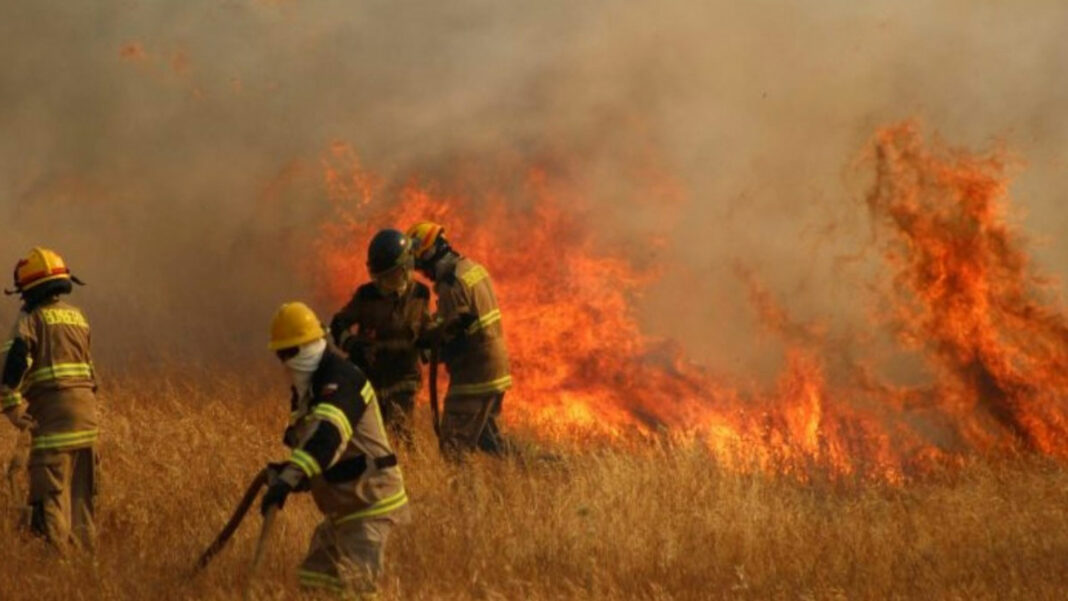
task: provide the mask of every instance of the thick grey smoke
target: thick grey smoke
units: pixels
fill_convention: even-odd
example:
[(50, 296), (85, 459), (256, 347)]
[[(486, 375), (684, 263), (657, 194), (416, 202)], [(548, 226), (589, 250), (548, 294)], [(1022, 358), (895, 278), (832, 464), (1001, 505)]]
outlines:
[[(606, 224), (623, 231), (669, 234), (669, 271), (645, 304), (650, 329), (679, 339), (699, 358), (723, 369), (766, 360), (770, 346), (755, 339), (745, 286), (733, 273), (739, 263), (751, 268), (802, 318), (852, 321), (866, 311), (856, 296), (864, 271), (841, 272), (834, 258), (857, 251), (869, 233), (850, 166), (877, 125), (916, 115), (954, 144), (983, 145), (1000, 138), (1029, 161), (1015, 190), (1031, 231), (1052, 240), (1039, 254), (1054, 275), (1066, 274), (1068, 213), (1059, 208), (1068, 139), (1068, 36), (1068, 8), (1059, 2), (759, 2), (489, 1), (104, 1), (84, 3), (45, 0), (3, 3), (0, 19), (0, 267), (36, 243), (60, 249), (91, 286), (78, 292), (97, 325), (97, 349), (110, 357), (255, 355), (262, 348), (264, 324), (279, 301), (314, 295), (305, 272), (318, 222), (327, 215), (319, 158), (334, 139), (353, 143), (366, 165), (388, 178), (418, 171), (431, 175), (450, 159), (565, 152), (601, 191)], [(621, 206), (612, 200), (631, 180), (620, 170), (648, 151), (688, 190), (689, 204), (667, 208)], [(0, 312), (4, 322), (14, 315), (14, 302)]]

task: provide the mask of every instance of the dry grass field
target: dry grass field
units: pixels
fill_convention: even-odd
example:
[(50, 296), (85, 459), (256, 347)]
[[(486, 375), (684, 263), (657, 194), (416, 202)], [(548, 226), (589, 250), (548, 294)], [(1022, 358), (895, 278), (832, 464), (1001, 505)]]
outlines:
[[(667, 444), (628, 448), (560, 449), (554, 459), (475, 460), (462, 467), (446, 466), (438, 457), (425, 418), (415, 448), (401, 454), (413, 501), (413, 522), (397, 530), (389, 548), (385, 599), (1062, 599), (1068, 594), (1068, 475), (1063, 466), (1032, 459), (976, 463), (961, 470), (903, 486), (850, 482), (794, 482), (781, 477), (724, 472), (699, 449)], [(252, 513), (230, 546), (198, 577), (188, 573), (196, 557), (224, 522), (248, 480), (264, 462), (284, 455), (278, 439), (286, 409), (275, 373), (260, 376), (195, 376), (111, 379), (101, 396), (106, 404), (99, 548), (96, 567), (84, 560), (58, 561), (39, 543), (22, 537), (13, 526), (21, 499), (0, 496), (0, 598), (9, 601), (64, 599), (240, 599), (260, 518)], [(302, 599), (294, 573), (317, 517), (309, 498), (295, 498), (287, 504), (253, 593), (259, 599)], [(0, 440), (5, 458), (16, 443), (12, 430), (6, 427)]]

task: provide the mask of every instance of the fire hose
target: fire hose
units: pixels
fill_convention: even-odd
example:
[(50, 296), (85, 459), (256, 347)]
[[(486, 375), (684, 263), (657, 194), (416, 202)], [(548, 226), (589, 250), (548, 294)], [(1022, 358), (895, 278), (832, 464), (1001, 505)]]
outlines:
[(243, 594), (243, 600), (248, 601), (251, 597), (252, 585), (262, 563), (264, 553), (271, 533), (278, 509), (278, 505), (274, 505), (269, 508), (264, 516), (249, 572), (249, 576)]
[(431, 348), (430, 352), (429, 377), (429, 385), (430, 405), (434, 432), (439, 442), (439, 447), (443, 447), (443, 441), (441, 435), (441, 425), (438, 390), (438, 375), (440, 358), (439, 345), (435, 343)]
[[(262, 487), (267, 484), (270, 476), (270, 468), (264, 468), (255, 477), (249, 485), (237, 507), (224, 527), (208, 548), (202, 553), (197, 561), (194, 572), (201, 570), (221, 551), (233, 536), (256, 499)], [(258, 557), (262, 554), (262, 550), (257, 546), (257, 558), (254, 567), (258, 566), (259, 561)], [(265, 532), (261, 532), (261, 545), (265, 536)], [(265, 518), (264, 531), (268, 525)], [(273, 518), (273, 512), (268, 515)]]

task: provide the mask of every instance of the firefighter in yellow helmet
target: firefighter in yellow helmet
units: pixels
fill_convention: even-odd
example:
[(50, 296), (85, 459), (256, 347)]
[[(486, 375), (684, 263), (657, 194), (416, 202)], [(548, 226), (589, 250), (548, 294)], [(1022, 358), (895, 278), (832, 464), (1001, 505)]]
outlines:
[(383, 549), (394, 524), (408, 520), (408, 501), (397, 459), (388, 439), (374, 389), (361, 370), (327, 345), (326, 333), (313, 311), (301, 302), (283, 304), (272, 320), (269, 345), (286, 367), (292, 381), (290, 425), (284, 438), (293, 451), (286, 463), (271, 465), (273, 477), (260, 507), (265, 515), (271, 507), (282, 508), (289, 493), (310, 491), (324, 519), (315, 532), (307, 555), (298, 571), (301, 586), (360, 596), (372, 594), (383, 563)]
[(503, 334), (501, 313), (488, 271), (481, 265), (455, 251), (446, 240), (443, 227), (437, 223), (423, 222), (412, 226), (407, 233), (412, 240), (416, 268), (433, 282), (437, 300), (437, 312), (426, 338), (440, 346), (442, 359), (449, 374), (449, 386), (445, 399), (440, 429), (443, 447), (451, 452), (476, 449), (498, 455), (506, 450), (497, 423), (505, 391), (512, 386), (508, 355)]
[(403, 232), (393, 229), (384, 229), (373, 237), (368, 248), (367, 267), (372, 280), (358, 288), (349, 302), (332, 319), (330, 329), (335, 342), (370, 379), (376, 391), (387, 424), (393, 433), (407, 441), (411, 441), (411, 428), (415, 397), (421, 387), (420, 351), (416, 343), (429, 322), (430, 291), (424, 284), (414, 281), (412, 276), (413, 262), (410, 239)]
[(60, 255), (46, 248), (33, 248), (14, 268), (14, 289), (5, 293), (20, 295), (23, 305), (9, 339), (4, 345), (6, 352), (0, 384), (0, 404), (5, 415), (16, 428), (31, 431), (32, 439), (29, 465), (31, 530), (64, 551), (70, 546), (92, 550), (94, 538), (94, 498), (96, 494), (98, 415), (95, 393), (97, 387), (96, 376), (90, 351), (90, 326), (82, 311), (59, 298), (72, 292), (72, 283), (82, 283), (71, 274)]

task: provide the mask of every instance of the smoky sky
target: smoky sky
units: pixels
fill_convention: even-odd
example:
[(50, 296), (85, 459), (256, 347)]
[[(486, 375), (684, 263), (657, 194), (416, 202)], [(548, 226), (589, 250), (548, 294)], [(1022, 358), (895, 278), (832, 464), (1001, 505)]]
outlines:
[[(456, 158), (492, 161), (495, 156), (565, 156), (592, 187), (608, 235), (664, 237), (663, 276), (638, 307), (649, 332), (678, 339), (697, 360), (719, 368), (757, 368), (774, 362), (773, 344), (759, 335), (737, 267), (750, 269), (800, 318), (855, 325), (868, 310), (860, 298), (866, 279), (879, 276), (876, 263), (844, 273), (835, 258), (860, 251), (871, 235), (861, 197), (866, 173), (857, 159), (878, 125), (915, 117), (951, 145), (983, 149), (1001, 144), (1020, 159), (1013, 194), (1022, 230), (1034, 239), (1040, 266), (1056, 278), (1068, 273), (1068, 212), (1061, 208), (1068, 138), (1068, 6), (1052, 1), (769, 2), (489, 1), (103, 1), (83, 2), (5, 2), (0, 9), (0, 258), (11, 264), (32, 244), (48, 245), (64, 253), (88, 286), (77, 295), (94, 321), (97, 352), (116, 362), (143, 357), (258, 357), (267, 321), (277, 304), (291, 298), (311, 298), (323, 313), (333, 308), (316, 296), (307, 272), (319, 223), (331, 214), (323, 189), (321, 156), (333, 141), (352, 143), (366, 166), (387, 180), (417, 173), (432, 179)], [(685, 192), (682, 204), (631, 206), (617, 202), (636, 157), (649, 152)], [(10, 300), (0, 318), (11, 320), (17, 304)]]

